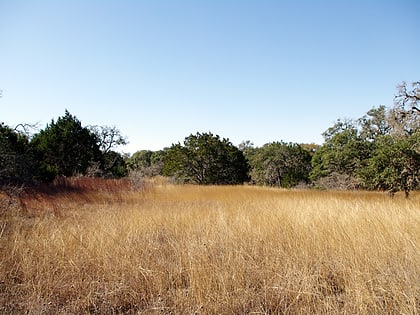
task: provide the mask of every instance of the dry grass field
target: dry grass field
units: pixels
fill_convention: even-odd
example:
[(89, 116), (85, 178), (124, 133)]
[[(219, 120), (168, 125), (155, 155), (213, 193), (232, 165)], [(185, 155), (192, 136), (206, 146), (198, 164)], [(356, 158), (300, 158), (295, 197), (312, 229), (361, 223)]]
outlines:
[(408, 201), (398, 194), (393, 200), (384, 193), (285, 190), (248, 186), (204, 186), (170, 185), (158, 180), (139, 189), (132, 189), (128, 182), (84, 179), (67, 182), (68, 188), (27, 194), (20, 203), (6, 207), (3, 201), (0, 224), (0, 313), (27, 314), (87, 313), (98, 314), (361, 314), (420, 314), (420, 193), (414, 193)]

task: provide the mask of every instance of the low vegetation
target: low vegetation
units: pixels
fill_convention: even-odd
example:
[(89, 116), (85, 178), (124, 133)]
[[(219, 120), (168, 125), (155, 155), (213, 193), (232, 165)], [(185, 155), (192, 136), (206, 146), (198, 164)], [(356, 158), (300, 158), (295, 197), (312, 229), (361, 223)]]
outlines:
[(420, 310), (420, 194), (414, 191), (408, 200), (398, 193), (393, 200), (382, 193), (285, 190), (252, 186), (211, 186), (171, 185), (160, 179), (135, 185), (127, 180), (93, 179), (57, 180), (54, 185), (20, 195), (20, 201), (9, 202), (3, 195), (0, 228), (0, 313), (46, 313), (215, 314), (418, 314)]
[(275, 141), (256, 148), (249, 139), (236, 146), (228, 140), (210, 132), (192, 134), (184, 139), (183, 144), (179, 142), (159, 151), (141, 150), (130, 156), (113, 150), (128, 143), (116, 127), (104, 126), (85, 126), (66, 110), (64, 115), (33, 134), (29, 130), (30, 125), (22, 124), (12, 127), (0, 122), (0, 190), (13, 193), (13, 187), (32, 186), (50, 182), (59, 177), (84, 176), (102, 178), (120, 178), (130, 176), (144, 177), (169, 176), (173, 182), (188, 184), (220, 185), (249, 184), (286, 188), (297, 187), (313, 187), (324, 189), (387, 191), (392, 195), (399, 191), (404, 191), (407, 199), (411, 191), (420, 190), (420, 82), (413, 82), (411, 88), (404, 81), (398, 88), (393, 107), (388, 108), (383, 105), (371, 109), (361, 118), (354, 120), (339, 120), (323, 133), (324, 141), (323, 145), (290, 143)]

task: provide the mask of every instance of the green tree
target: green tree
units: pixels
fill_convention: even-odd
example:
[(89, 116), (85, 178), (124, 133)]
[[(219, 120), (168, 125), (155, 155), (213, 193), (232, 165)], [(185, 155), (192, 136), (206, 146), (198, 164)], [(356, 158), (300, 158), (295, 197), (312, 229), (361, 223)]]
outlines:
[(51, 180), (57, 176), (73, 176), (79, 174), (85, 175), (89, 166), (100, 160), (101, 154), (96, 135), (87, 128), (82, 126), (80, 121), (66, 110), (64, 116), (58, 118), (56, 122), (53, 119), (49, 125), (34, 136), (31, 143), (34, 149), (41, 173), (42, 180)]
[(408, 92), (406, 82), (399, 86), (398, 94), (394, 100), (394, 107), (390, 109), (383, 106), (369, 110), (366, 115), (356, 121), (339, 121), (324, 133), (325, 143), (313, 156), (312, 163), (313, 169), (311, 173), (311, 179), (331, 188), (362, 188), (388, 190), (393, 194), (398, 191), (404, 191), (408, 197), (410, 191), (419, 188), (419, 147), (420, 113), (418, 105), (420, 92), (420, 82), (415, 82), (412, 90)]
[(245, 140), (247, 141), (243, 141), (239, 144), (238, 149), (242, 152), (245, 157), (245, 158), (248, 163), (249, 164), (257, 150), (257, 149), (254, 145), (250, 140)]
[(164, 164), (166, 157), (169, 148), (164, 148), (163, 150), (155, 151), (153, 153), (151, 157), (150, 173), (150, 177), (151, 176), (163, 175), (163, 170)]
[(162, 172), (166, 153), (168, 149), (156, 151), (145, 150), (141, 150), (136, 152), (130, 157), (126, 161), (129, 171), (136, 173), (137, 176), (144, 177), (151, 177), (155, 176), (162, 175)]
[(127, 159), (127, 165), (130, 171), (141, 171), (141, 172), (145, 170), (151, 166), (151, 161), (153, 153), (153, 151), (147, 150), (142, 150), (135, 152), (132, 156)]
[(359, 172), (364, 181), (365, 187), (369, 189), (375, 189), (388, 190), (392, 195), (398, 191), (404, 191), (407, 198), (411, 190), (418, 189), (420, 180), (420, 111), (419, 107), (420, 97), (420, 82), (414, 82), (412, 85), (412, 90), (408, 90), (407, 84), (404, 82), (398, 86), (398, 92), (394, 99), (394, 107), (380, 116), (387, 128), (387, 132), (379, 135), (375, 140), (373, 144), (373, 151), (366, 166)]
[(162, 175), (162, 171), (164, 155), (163, 150), (154, 152), (149, 150), (142, 150), (135, 152), (132, 156), (127, 159), (127, 165), (130, 171), (141, 177), (150, 177), (160, 175)]
[(115, 148), (127, 144), (128, 142), (126, 138), (122, 136), (120, 130), (113, 126), (97, 126), (96, 125), (87, 127), (96, 138), (97, 145), (99, 146), (101, 154), (97, 162), (92, 164), (89, 168), (90, 175), (109, 177), (122, 177), (127, 175), (128, 171), (124, 157), (119, 153), (113, 150)]
[(243, 141), (239, 144), (238, 149), (244, 153), (245, 157), (251, 157), (254, 151), (255, 151), (255, 147), (253, 143), (249, 140), (245, 140), (247, 141)]
[(358, 120), (357, 121), (361, 129), (360, 134), (361, 138), (371, 141), (375, 140), (377, 137), (386, 135), (391, 133), (392, 128), (388, 119), (389, 113), (384, 105), (382, 105), (377, 108), (373, 108), (367, 112), (368, 113)]
[(119, 178), (127, 176), (128, 172), (128, 169), (123, 155), (115, 151), (110, 150), (106, 152), (102, 152), (100, 159), (100, 163), (102, 167), (100, 175), (104, 177)]
[(191, 135), (184, 140), (184, 145), (175, 144), (167, 151), (163, 169), (163, 174), (167, 176), (173, 176), (182, 181), (200, 184), (240, 184), (245, 182), (249, 179), (248, 174), (249, 166), (242, 152), (227, 139), (220, 139), (220, 137), (211, 133), (198, 133), (195, 135)]
[(371, 152), (372, 144), (361, 136), (357, 127), (354, 122), (346, 121), (344, 122), (339, 120), (337, 123), (327, 130), (324, 134), (325, 141), (322, 147), (316, 151), (312, 159), (312, 170), (310, 175), (311, 181), (319, 181), (322, 177), (324, 180), (321, 186), (326, 186), (326, 188), (356, 188), (361, 185), (358, 174), (358, 170), (365, 165), (366, 161), (369, 157)]
[(303, 148), (301, 149), (303, 149), (308, 152), (311, 157), (312, 157), (321, 146), (319, 144), (311, 143), (303, 143), (299, 145)]
[(126, 137), (122, 136), (121, 131), (114, 126), (99, 126), (96, 125), (92, 126), (88, 126), (88, 128), (96, 137), (98, 146), (103, 154), (108, 152), (119, 146), (128, 144)]
[(309, 174), (311, 167), (311, 157), (308, 151), (307, 151), (297, 144), (280, 142), (267, 143), (263, 147), (255, 149), (255, 150), (250, 159), (251, 171), (251, 179), (255, 184), (283, 187), (289, 188), (295, 186), (301, 182), (308, 182)]
[(407, 198), (412, 190), (419, 188), (420, 182), (420, 129), (412, 135), (408, 137), (400, 138), (394, 136), (388, 135), (381, 137), (376, 141), (372, 155), (366, 167), (362, 169), (360, 173), (367, 188), (372, 189), (388, 190), (392, 195), (398, 191), (404, 191)]
[(11, 128), (3, 123), (0, 123), (0, 186), (12, 184), (25, 184), (31, 182), (36, 173), (36, 170), (34, 165), (34, 161), (31, 149), (29, 145), (29, 140), (26, 135)]

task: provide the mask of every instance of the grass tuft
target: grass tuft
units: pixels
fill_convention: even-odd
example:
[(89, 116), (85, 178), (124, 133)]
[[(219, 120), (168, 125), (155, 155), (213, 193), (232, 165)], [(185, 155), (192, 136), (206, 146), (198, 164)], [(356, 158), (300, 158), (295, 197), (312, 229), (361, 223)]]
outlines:
[(33, 192), (25, 197), (25, 211), (2, 211), (0, 227), (0, 313), (31, 313), (208, 314), (269, 314), (306, 314), (310, 313), (339, 314), (347, 313), (370, 314), (386, 314), (391, 313), (416, 314), (420, 312), (420, 230), (419, 194), (415, 192), (408, 201), (402, 195), (390, 200), (385, 194), (361, 192), (296, 191), (246, 186), (209, 186), (169, 185), (160, 180), (141, 189), (132, 189), (129, 182), (91, 179), (66, 179), (64, 183), (57, 181), (57, 192)]

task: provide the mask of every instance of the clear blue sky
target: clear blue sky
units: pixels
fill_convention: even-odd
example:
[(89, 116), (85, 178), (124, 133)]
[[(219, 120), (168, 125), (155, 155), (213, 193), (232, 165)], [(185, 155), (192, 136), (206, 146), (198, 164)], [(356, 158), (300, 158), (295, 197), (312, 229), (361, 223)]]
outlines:
[(398, 82), (420, 80), (420, 1), (397, 0), (393, 1), (272, 1), (262, 0), (132, 1), (102, 0), (88, 1), (0, 0), (0, 89), (4, 92), (0, 102), (0, 120), (9, 125), (39, 122), (42, 128), (53, 119), (63, 115), (66, 108), (85, 125), (116, 125), (131, 143), (120, 150), (131, 153), (141, 149), (158, 150), (180, 141), (192, 133), (209, 131), (229, 139), (236, 145), (246, 139), (258, 146), (278, 140), (302, 143), (323, 143), (322, 133), (338, 118), (358, 118), (371, 108), (383, 104), (391, 107)]

